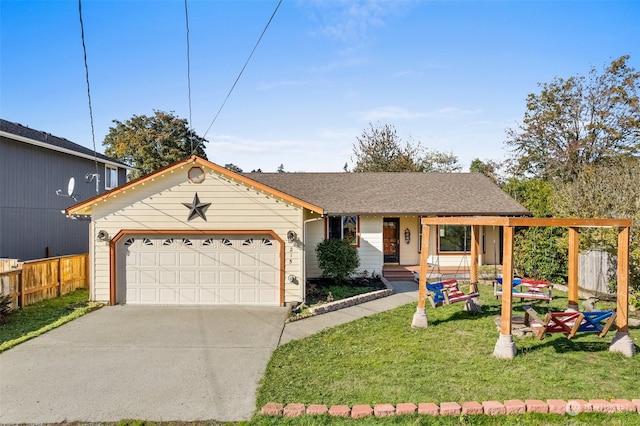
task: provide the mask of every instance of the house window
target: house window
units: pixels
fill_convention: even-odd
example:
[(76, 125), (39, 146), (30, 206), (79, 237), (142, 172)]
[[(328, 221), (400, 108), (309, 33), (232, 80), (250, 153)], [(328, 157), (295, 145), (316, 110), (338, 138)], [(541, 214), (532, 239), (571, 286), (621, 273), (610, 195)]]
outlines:
[(438, 228), (438, 248), (440, 252), (469, 252), (471, 245), (471, 226), (449, 225), (440, 225)]
[(118, 177), (117, 168), (106, 165), (105, 168), (105, 189), (112, 189), (118, 186)]
[(347, 240), (350, 244), (355, 245), (357, 244), (358, 234), (358, 220), (357, 216), (329, 216), (327, 222), (327, 234), (328, 238), (337, 238)]

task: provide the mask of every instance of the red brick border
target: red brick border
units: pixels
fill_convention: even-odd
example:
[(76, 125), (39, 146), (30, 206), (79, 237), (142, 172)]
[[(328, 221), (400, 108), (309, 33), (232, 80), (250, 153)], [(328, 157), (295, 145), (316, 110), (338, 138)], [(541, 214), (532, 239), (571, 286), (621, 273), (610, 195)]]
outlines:
[(460, 404), (456, 402), (441, 402), (439, 406), (435, 403), (423, 402), (417, 405), (411, 402), (394, 405), (385, 403), (377, 404), (373, 407), (366, 404), (357, 404), (350, 407), (346, 405), (334, 405), (329, 408), (325, 405), (317, 404), (309, 404), (305, 410), (305, 405), (300, 403), (291, 403), (286, 405), (279, 403), (267, 403), (260, 409), (260, 414), (270, 416), (278, 416), (295, 417), (303, 415), (324, 415), (357, 418), (364, 418), (370, 416), (381, 417), (412, 414), (416, 413), (430, 416), (487, 415), (522, 414), (529, 412), (542, 413), (551, 413), (561, 415), (573, 415), (585, 412), (615, 413), (622, 412), (636, 412), (640, 414), (640, 398), (636, 399), (592, 399), (588, 401), (580, 399), (570, 399), (566, 402), (561, 399), (550, 399), (546, 401), (532, 399), (522, 400), (489, 401), (480, 402), (472, 401), (465, 401)]

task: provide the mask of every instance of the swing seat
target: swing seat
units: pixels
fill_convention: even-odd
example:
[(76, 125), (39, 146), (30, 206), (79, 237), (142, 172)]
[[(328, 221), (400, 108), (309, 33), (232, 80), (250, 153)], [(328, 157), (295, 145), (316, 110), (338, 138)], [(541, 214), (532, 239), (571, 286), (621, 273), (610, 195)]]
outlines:
[(525, 324), (529, 327), (539, 340), (543, 339), (545, 334), (559, 332), (563, 333), (570, 339), (574, 337), (578, 332), (593, 333), (599, 333), (597, 337), (604, 337), (608, 332), (615, 320), (616, 316), (616, 311), (598, 311), (576, 312), (548, 312), (542, 321), (535, 311), (529, 307), (525, 312)]
[[(513, 280), (512, 297), (516, 297), (522, 299), (527, 299), (551, 301), (552, 299), (552, 286), (548, 281), (514, 278)], [(494, 287), (494, 296), (497, 298), (502, 296), (503, 289), (502, 285), (503, 281), (502, 277), (496, 277), (493, 283)]]
[(525, 311), (525, 316), (524, 321), (526, 326), (529, 327), (539, 340), (544, 339), (546, 333), (563, 333), (567, 336), (573, 336), (577, 331), (582, 321), (582, 314), (579, 312), (550, 312), (545, 315), (544, 320), (540, 318), (533, 308), (528, 307)]
[(476, 287), (472, 284), (469, 293), (464, 293), (459, 287), (457, 280), (449, 280), (432, 283), (427, 283), (426, 285), (428, 293), (428, 297), (431, 303), (434, 308), (467, 300), (479, 297), (479, 294)]
[[(616, 311), (588, 311), (586, 312), (582, 312), (582, 320), (578, 329), (577, 332), (581, 332), (590, 333), (588, 332), (599, 333), (597, 337), (604, 337), (608, 332), (615, 320), (617, 315)], [(569, 336), (569, 338), (573, 337), (573, 334)]]

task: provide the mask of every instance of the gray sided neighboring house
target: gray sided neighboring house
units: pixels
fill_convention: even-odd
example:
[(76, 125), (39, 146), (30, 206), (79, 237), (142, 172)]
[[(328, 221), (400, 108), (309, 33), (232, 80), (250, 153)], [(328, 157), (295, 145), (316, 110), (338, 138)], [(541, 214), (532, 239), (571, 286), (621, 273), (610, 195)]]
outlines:
[[(94, 155), (93, 150), (59, 137), (12, 122), (0, 119), (0, 258), (27, 260), (87, 252), (89, 248), (88, 221), (70, 219), (63, 212), (67, 207), (96, 195), (96, 179), (89, 182), (87, 176), (99, 174), (99, 193), (105, 192), (105, 183), (114, 187), (126, 182), (128, 166), (101, 154)], [(71, 177), (74, 181), (72, 197), (68, 194)]]

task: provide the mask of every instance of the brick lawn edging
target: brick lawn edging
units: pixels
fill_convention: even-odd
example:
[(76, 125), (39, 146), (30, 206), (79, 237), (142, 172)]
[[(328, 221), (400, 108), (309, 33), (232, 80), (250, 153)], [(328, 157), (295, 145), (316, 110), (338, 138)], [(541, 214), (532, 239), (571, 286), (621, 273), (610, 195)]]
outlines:
[(640, 399), (613, 399), (609, 400), (601, 399), (592, 399), (588, 401), (579, 399), (570, 399), (566, 401), (559, 399), (550, 399), (546, 401), (530, 399), (523, 401), (514, 399), (506, 400), (502, 403), (498, 401), (484, 401), (480, 403), (475, 401), (465, 401), (460, 404), (456, 402), (443, 402), (439, 405), (432, 403), (399, 403), (395, 407), (391, 404), (377, 404), (373, 407), (366, 404), (357, 404), (350, 407), (346, 405), (334, 405), (330, 407), (320, 404), (310, 404), (305, 409), (305, 404), (295, 403), (285, 405), (280, 403), (266, 403), (259, 412), (263, 415), (275, 416), (297, 417), (303, 415), (324, 415), (357, 418), (363, 418), (371, 416), (381, 417), (419, 413), (423, 415), (442, 416), (477, 415), (499, 415), (522, 414), (527, 412), (542, 413), (549, 413), (561, 415), (574, 415), (584, 412), (614, 413), (623, 412), (635, 412), (640, 413)]

